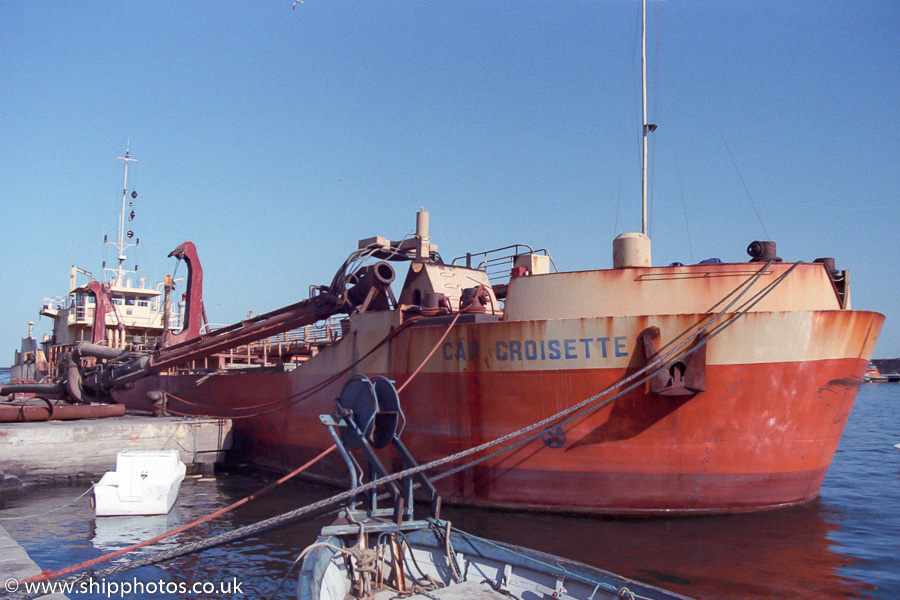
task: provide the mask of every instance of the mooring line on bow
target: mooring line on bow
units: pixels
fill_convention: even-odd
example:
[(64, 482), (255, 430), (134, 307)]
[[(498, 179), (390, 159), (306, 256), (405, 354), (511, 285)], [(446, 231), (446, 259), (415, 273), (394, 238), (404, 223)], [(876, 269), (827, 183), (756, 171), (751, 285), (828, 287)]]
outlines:
[[(95, 578), (104, 578), (122, 572), (204, 550), (253, 535), (314, 513), (331, 505), (344, 502), (362, 492), (368, 491), (385, 484), (455, 462), (494, 447), (558, 421), (564, 424), (598, 410), (622, 395), (636, 388), (667, 367), (667, 362), (683, 348), (712, 326), (750, 290), (773, 261), (769, 261), (751, 279), (748, 285), (726, 306), (698, 330), (671, 350), (660, 356), (654, 361), (599, 393), (547, 418), (488, 442), (437, 460), (388, 475), (327, 498), (201, 541), (192, 542), (121, 565), (115, 565), (101, 572), (91, 573)], [(783, 281), (801, 263), (795, 263), (780, 277), (743, 304), (738, 312), (711, 331), (709, 335), (673, 360), (683, 358), (694, 352), (727, 329), (745, 315)], [(492, 453), (431, 477), (436, 481), (473, 466), (503, 453), (516, 449), (540, 437), (538, 433)], [(595, 406), (590, 405), (613, 391), (640, 378), (637, 382)], [(9, 600), (24, 600), (37, 596), (12, 594)], [(431, 357), (430, 353), (420, 367)]]

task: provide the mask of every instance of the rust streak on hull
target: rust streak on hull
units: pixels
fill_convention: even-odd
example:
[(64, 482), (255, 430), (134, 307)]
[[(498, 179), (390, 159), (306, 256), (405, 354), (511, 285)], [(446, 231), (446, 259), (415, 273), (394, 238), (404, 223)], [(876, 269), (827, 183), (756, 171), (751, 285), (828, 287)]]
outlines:
[[(868, 360), (864, 355), (870, 328), (880, 326), (881, 314), (861, 312), (815, 311), (799, 313), (757, 313), (734, 325), (709, 344), (706, 391), (690, 396), (658, 396), (638, 387), (600, 409), (517, 450), (438, 483), (441, 492), (456, 502), (486, 506), (617, 514), (731, 512), (762, 510), (809, 501), (817, 495), (842, 433)], [(486, 442), (552, 415), (598, 393), (644, 365), (636, 349), (637, 334), (650, 320), (660, 326), (665, 341), (701, 318), (693, 314), (653, 318), (610, 318), (511, 323), (474, 323), (460, 326), (401, 396), (408, 421), (403, 440), (423, 463)], [(330, 444), (317, 416), (331, 411), (342, 382), (338, 381), (314, 396), (271, 413), (234, 421), (239, 447), (253, 463), (286, 471)], [(160, 388), (226, 416), (248, 414), (240, 409), (292, 398), (327, 377), (306, 367), (289, 372), (248, 372), (214, 375), (196, 388), (194, 376), (169, 376), (141, 382), (127, 397), (136, 404), (144, 390)], [(442, 326), (411, 327), (358, 368), (403, 382), (443, 331)], [(317, 473), (321, 479), (337, 482), (343, 470), (335, 459)], [(856, 346), (832, 338), (834, 328), (853, 331)], [(768, 346), (779, 362), (755, 362)], [(195, 413), (198, 407), (172, 402), (174, 408)], [(756, 336), (750, 348), (738, 346), (752, 335)], [(747, 362), (727, 362), (733, 354)], [(341, 348), (331, 348), (334, 361)], [(791, 352), (799, 360), (783, 360)]]

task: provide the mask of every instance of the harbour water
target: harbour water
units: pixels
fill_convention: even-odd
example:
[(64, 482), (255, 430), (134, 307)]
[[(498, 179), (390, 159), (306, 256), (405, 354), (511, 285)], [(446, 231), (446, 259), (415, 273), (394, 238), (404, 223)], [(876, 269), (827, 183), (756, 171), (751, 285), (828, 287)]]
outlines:
[[(672, 519), (609, 519), (445, 507), (443, 515), (464, 531), (561, 555), (701, 599), (810, 598), (900, 599), (900, 453), (893, 448), (900, 440), (900, 383), (864, 384), (818, 499), (804, 506), (756, 514)], [(55, 570), (114, 551), (210, 513), (263, 487), (267, 482), (250, 473), (217, 473), (215, 477), (186, 478), (176, 508), (166, 517), (95, 518), (86, 497), (56, 512), (47, 512), (71, 502), (89, 488), (87, 480), (64, 485), (31, 486), (22, 493), (0, 500), (0, 522), (41, 567)], [(323, 520), (293, 525), (213, 550), (115, 576), (103, 586), (75, 589), (70, 599), (121, 597), (143, 599), (294, 598), (295, 573), (288, 574), (298, 553), (314, 540)], [(136, 553), (137, 557), (180, 543), (201, 539), (290, 510), (335, 493), (335, 489), (290, 481), (272, 493), (216, 520)], [(284, 586), (276, 593), (277, 586), (287, 576)], [(131, 561), (131, 554), (115, 561)]]

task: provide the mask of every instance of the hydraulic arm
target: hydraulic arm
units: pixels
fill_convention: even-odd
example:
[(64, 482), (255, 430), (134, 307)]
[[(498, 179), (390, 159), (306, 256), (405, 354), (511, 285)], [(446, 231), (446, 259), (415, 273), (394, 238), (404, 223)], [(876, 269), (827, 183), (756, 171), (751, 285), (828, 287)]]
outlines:
[[(66, 359), (65, 376), (58, 382), (0, 385), (0, 396), (14, 393), (33, 392), (44, 397), (61, 398), (74, 402), (109, 401), (113, 392), (141, 378), (281, 333), (309, 325), (338, 314), (383, 304), (394, 297), (389, 287), (395, 276), (394, 269), (387, 262), (382, 261), (359, 269), (351, 275), (336, 278), (331, 286), (318, 288), (315, 296), (301, 302), (204, 334), (182, 339), (187, 332), (195, 333), (199, 317), (186, 323), (185, 331), (180, 334), (166, 337), (170, 341), (179, 341), (146, 354), (140, 354), (90, 343), (80, 343)], [(189, 271), (199, 264), (192, 243), (187, 253), (193, 260), (188, 262)], [(198, 302), (193, 308), (195, 316), (202, 305)], [(187, 243), (172, 252), (172, 256), (186, 247)], [(189, 277), (189, 282), (199, 280)]]

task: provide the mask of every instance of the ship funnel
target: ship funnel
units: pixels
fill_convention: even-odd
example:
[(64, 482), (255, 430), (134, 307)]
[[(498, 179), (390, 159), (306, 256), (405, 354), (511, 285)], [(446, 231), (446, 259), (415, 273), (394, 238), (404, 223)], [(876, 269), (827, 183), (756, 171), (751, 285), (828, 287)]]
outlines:
[(613, 242), (613, 267), (616, 269), (622, 268), (647, 267), (651, 267), (651, 243), (649, 237), (641, 233), (623, 233), (616, 237)]

